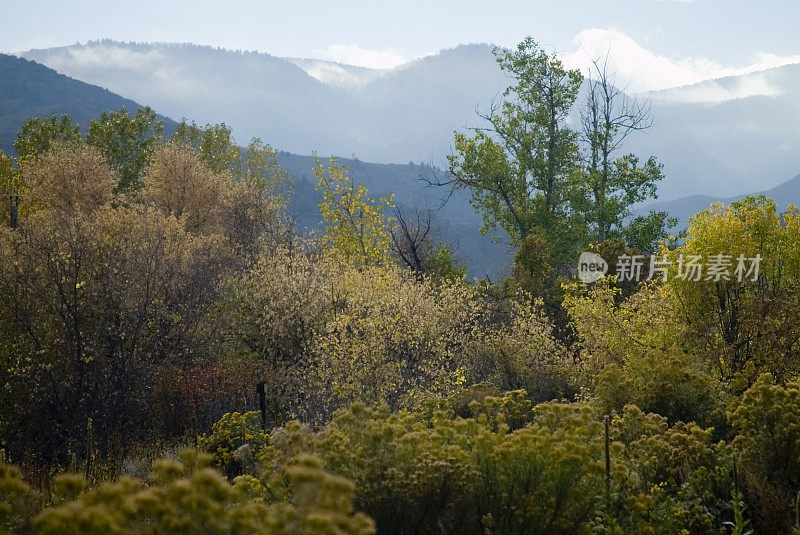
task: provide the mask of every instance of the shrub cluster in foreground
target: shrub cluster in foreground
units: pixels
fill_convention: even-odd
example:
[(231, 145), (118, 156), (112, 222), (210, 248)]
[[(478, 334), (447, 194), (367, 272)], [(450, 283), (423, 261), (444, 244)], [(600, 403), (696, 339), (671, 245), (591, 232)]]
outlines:
[(713, 430), (679, 422), (671, 425), (665, 418), (630, 405), (607, 421), (591, 402), (531, 404), (524, 391), (512, 391), (500, 397), (478, 397), (469, 404), (470, 417), (455, 416), (453, 402), (434, 403), (421, 410), (392, 412), (385, 405), (372, 407), (359, 403), (337, 412), (330, 423), (316, 431), (296, 420), (267, 432), (261, 430), (259, 412), (226, 414), (197, 445), (208, 454), (186, 448), (178, 459), (157, 460), (146, 482), (126, 477), (90, 488), (79, 474), (64, 474), (54, 479), (50, 506), (32, 516), (37, 501), (14, 467), (0, 463), (0, 525), (9, 532), (64, 533), (374, 533), (505, 533), (577, 534), (590, 532), (660, 534), (725, 532), (728, 523), (745, 527), (742, 510), (749, 515), (741, 489), (747, 489), (749, 501), (769, 516), (757, 517), (763, 532), (786, 532), (793, 521), (790, 507), (780, 510), (778, 491), (793, 489), (800, 432), (800, 384), (779, 385), (764, 374), (731, 409), (729, 417), (736, 431), (733, 441), (716, 440)]

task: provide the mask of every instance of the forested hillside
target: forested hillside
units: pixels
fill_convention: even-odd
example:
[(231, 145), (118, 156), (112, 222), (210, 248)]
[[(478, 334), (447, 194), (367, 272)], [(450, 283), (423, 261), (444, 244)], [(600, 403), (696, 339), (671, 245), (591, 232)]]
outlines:
[[(445, 192), (429, 188), (423, 179), (439, 172), (424, 164), (400, 165), (366, 163), (356, 159), (343, 158), (356, 179), (366, 184), (370, 190), (380, 194), (396, 192), (400, 208), (410, 212), (417, 208), (433, 211), (435, 230), (440, 239), (451, 244), (458, 255), (468, 262), (472, 275), (480, 277), (487, 276), (496, 281), (507, 272), (510, 258), (507, 246), (495, 244), (480, 234), (477, 223), (480, 219), (468, 202), (468, 196), (462, 194), (449, 199)], [(125, 109), (136, 110), (140, 105), (99, 87), (73, 80), (35, 62), (0, 54), (0, 149), (9, 154), (14, 154), (13, 143), (16, 133), (29, 117), (45, 117), (68, 114), (84, 133), (91, 121), (103, 111)], [(282, 151), (279, 155), (280, 164), (291, 174), (293, 194), (289, 210), (299, 228), (321, 228), (322, 222), (318, 207), (320, 196), (313, 188), (314, 159), (310, 156), (300, 156)], [(172, 135), (177, 125), (173, 120), (159, 115), (164, 124), (165, 135)]]
[[(126, 107), (133, 110), (139, 108), (137, 103), (101, 88), (65, 76), (36, 62), (0, 53), (0, 149), (7, 153), (13, 152), (12, 143), (18, 129), (30, 117), (45, 117), (55, 114), (68, 114), (79, 124), (84, 125), (104, 111)], [(174, 127), (174, 122), (166, 119), (166, 128)]]

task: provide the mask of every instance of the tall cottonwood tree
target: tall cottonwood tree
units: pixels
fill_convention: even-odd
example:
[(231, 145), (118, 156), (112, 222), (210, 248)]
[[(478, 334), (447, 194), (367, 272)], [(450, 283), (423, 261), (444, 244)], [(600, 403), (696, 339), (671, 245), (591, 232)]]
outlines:
[(473, 129), (472, 134), (455, 133), (454, 154), (448, 157), (450, 178), (435, 183), (471, 190), (473, 207), (484, 214), (484, 232), (502, 227), (517, 248), (513, 270), (515, 280), (530, 292), (541, 294), (558, 287), (555, 281), (559, 275), (568, 275), (579, 251), (593, 242), (619, 237), (638, 249), (651, 250), (664, 233), (669, 222), (665, 212), (631, 218), (631, 205), (655, 196), (656, 184), (662, 177), (662, 166), (652, 157), (643, 163), (633, 153), (617, 157), (617, 152), (629, 134), (648, 128), (651, 123), (648, 106), (629, 98), (617, 88), (607, 68), (597, 62), (587, 84), (587, 104), (582, 114), (581, 133), (571, 126), (571, 119), (584, 78), (578, 70), (568, 70), (554, 54), (548, 54), (529, 36), (513, 50), (496, 49), (495, 54), (500, 67), (513, 81), (499, 104), (493, 104), (488, 113), (480, 114), (488, 126)]
[(461, 133), (455, 134), (455, 153), (448, 158), (453, 186), (471, 188), (474, 206), (483, 212), (485, 227), (490, 230), (500, 225), (515, 242), (537, 229), (550, 234), (565, 216), (565, 188), (577, 162), (577, 135), (566, 126), (567, 117), (577, 97), (583, 76), (576, 70), (567, 70), (555, 56), (544, 52), (529, 36), (514, 51), (496, 49), (495, 54), (500, 67), (516, 82), (505, 91), (501, 102), (492, 106), (488, 113), (480, 115), (489, 125), (474, 129), (472, 136)]
[(633, 204), (656, 197), (657, 183), (663, 179), (662, 166), (652, 155), (643, 164), (635, 154), (616, 155), (631, 134), (649, 129), (654, 124), (648, 103), (627, 95), (616, 83), (616, 76), (610, 69), (607, 60), (593, 60), (590, 74), (586, 80), (586, 100), (581, 112), (581, 136), (585, 149), (585, 162), (583, 172), (577, 174), (570, 201), (574, 211), (583, 216), (591, 238), (601, 242), (607, 239), (624, 237), (629, 244), (648, 250), (652, 249), (656, 241), (665, 235), (665, 226), (670, 226), (666, 212), (653, 212), (646, 216), (639, 216), (626, 223), (626, 219), (631, 216), (630, 208)]
[(522, 284), (527, 290), (540, 295), (548, 289), (558, 288), (554, 280), (572, 263), (584, 240), (585, 230), (573, 219), (568, 201), (575, 173), (579, 165), (578, 134), (568, 127), (568, 116), (576, 101), (583, 77), (579, 71), (567, 69), (555, 55), (546, 53), (532, 38), (528, 37), (513, 50), (496, 49), (494, 53), (500, 67), (514, 82), (504, 93), (501, 101), (492, 105), (488, 113), (479, 114), (488, 126), (474, 129), (472, 135), (455, 133), (454, 153), (448, 157), (452, 188), (470, 188), (473, 206), (484, 215), (483, 233), (501, 227), (517, 248), (514, 270), (516, 279), (529, 281)]

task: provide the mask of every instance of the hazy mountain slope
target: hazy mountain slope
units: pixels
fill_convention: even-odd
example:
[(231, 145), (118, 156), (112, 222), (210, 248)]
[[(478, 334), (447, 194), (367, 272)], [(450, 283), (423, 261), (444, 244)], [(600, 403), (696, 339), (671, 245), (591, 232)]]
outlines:
[(81, 46), (62, 47), (25, 53), (25, 57), (39, 61), (87, 82), (119, 91), (138, 101), (146, 101), (163, 113), (176, 118), (188, 118), (201, 124), (225, 122), (233, 127), (240, 141), (245, 143), (252, 137), (261, 137), (264, 141), (293, 152), (311, 152), (305, 140), (321, 129), (329, 131), (324, 111), (332, 107), (331, 96), (338, 92), (307, 75), (300, 67), (287, 60), (263, 54), (241, 53), (191, 45), (169, 44), (123, 44), (104, 41)]
[[(746, 196), (740, 195), (729, 197), (716, 197), (700, 195), (695, 195), (669, 201), (649, 203), (640, 207), (637, 213), (646, 213), (651, 210), (665, 211), (679, 220), (676, 230), (681, 230), (687, 227), (690, 218), (695, 214), (708, 208), (712, 203), (721, 202), (727, 204)], [(772, 188), (751, 193), (749, 195), (764, 195), (774, 200), (779, 210), (784, 210), (790, 203), (800, 207), (800, 173), (789, 180)]]
[[(696, 183), (703, 184), (703, 189), (688, 190), (684, 193), (700, 192), (716, 196), (764, 189), (777, 185), (780, 177), (792, 176), (800, 166), (800, 65), (788, 65), (761, 72), (709, 81), (691, 86), (654, 93), (651, 99), (656, 124), (649, 135), (632, 140), (629, 147), (636, 148), (642, 144), (649, 144), (649, 148), (656, 150), (661, 146), (664, 159), (672, 168), (667, 170), (680, 175), (692, 176)], [(669, 142), (680, 143), (690, 139), (694, 148), (702, 151), (714, 161), (724, 163), (719, 176), (711, 175), (712, 170), (698, 166), (699, 160), (691, 153), (673, 155), (669, 151)], [(710, 190), (706, 185), (718, 184), (723, 187)], [(688, 166), (696, 166), (692, 174)], [(735, 187), (724, 187), (735, 183)]]
[[(487, 110), (493, 98), (501, 94), (509, 81), (499, 69), (488, 45), (463, 45), (419, 60), (393, 70), (364, 87), (358, 94), (359, 99), (371, 114), (360, 126), (368, 137), (360, 141), (362, 145), (376, 148), (378, 155), (386, 155), (391, 161), (430, 160), (441, 162), (451, 151), (454, 130), (463, 130), (467, 127), (482, 126), (482, 122), (476, 115), (476, 107), (482, 111)], [(358, 155), (362, 149), (353, 149)]]
[[(187, 117), (201, 123), (227, 122), (242, 143), (256, 136), (277, 147), (304, 155), (316, 150), (326, 154), (355, 155), (368, 161), (388, 162), (429, 161), (441, 162), (451, 149), (453, 130), (480, 124), (474, 114), (476, 106), (484, 110), (509, 81), (497, 67), (489, 45), (462, 45), (393, 69), (377, 71), (322, 61), (279, 58), (267, 54), (245, 53), (189, 45), (129, 44), (104, 41), (80, 45), (25, 52), (23, 56), (40, 61), (57, 70), (149, 104), (172, 117)], [(660, 188), (661, 199), (674, 199), (690, 194), (726, 196), (776, 185), (776, 177), (787, 176), (800, 165), (795, 155), (800, 132), (798, 113), (800, 105), (800, 66), (794, 65), (654, 93), (651, 97), (655, 125), (648, 133), (631, 138), (624, 150), (657, 155), (664, 164), (667, 178)]]
[[(445, 190), (428, 187), (420, 178), (421, 174), (432, 175), (433, 169), (417, 165), (377, 164), (344, 158), (355, 179), (366, 184), (372, 194), (378, 196), (395, 191), (397, 204), (402, 207), (426, 206), (436, 210), (436, 227), (440, 238), (453, 245), (468, 262), (472, 276), (488, 275), (495, 281), (507, 270), (509, 255), (507, 248), (494, 243), (480, 234), (480, 218), (471, 207), (465, 194), (456, 195), (442, 208), (442, 201), (448, 195)], [(124, 107), (134, 111), (138, 104), (101, 88), (69, 78), (37, 63), (12, 56), (0, 55), (0, 149), (13, 154), (12, 144), (17, 131), (29, 117), (67, 113), (85, 127), (103, 111)], [(295, 193), (291, 208), (300, 228), (320, 228), (321, 220), (318, 204), (320, 197), (314, 188), (314, 158), (282, 152), (279, 161), (295, 178)], [(174, 130), (176, 122), (163, 117), (167, 136)]]
[[(174, 117), (186, 117), (201, 123), (227, 122), (242, 144), (254, 136), (290, 153), (356, 155), (361, 159), (382, 162), (433, 161), (439, 165), (450, 151), (453, 131), (481, 124), (475, 115), (476, 107), (484, 111), (509, 81), (496, 65), (489, 45), (462, 45), (393, 69), (377, 71), (317, 60), (285, 59), (264, 54), (236, 52), (192, 45), (130, 44), (107, 41), (23, 53), (65, 73), (113, 89)], [(762, 191), (776, 185), (780, 176), (791, 176), (800, 166), (800, 65), (789, 66), (652, 93), (650, 99), (655, 124), (648, 132), (630, 138), (622, 150), (646, 157), (654, 153), (664, 165), (666, 178), (659, 188), (660, 200), (677, 202), (661, 203), (683, 220), (715, 199), (728, 199), (743, 192)], [(381, 166), (350, 161), (354, 174), (376, 193), (395, 191), (399, 204), (437, 204), (431, 193), (417, 181), (418, 165)], [(296, 210), (309, 213), (309, 225), (318, 222), (310, 158), (284, 155), (284, 164), (298, 176)], [(464, 196), (452, 200), (440, 213), (453, 230), (450, 235), (471, 236), (480, 222)], [(468, 239), (470, 246), (461, 245), (477, 272), (483, 271), (482, 239)]]
[[(149, 103), (164, 113), (177, 118), (187, 117), (200, 123), (225, 122), (233, 127), (240, 142), (255, 137), (294, 153), (322, 152), (346, 155), (355, 154), (367, 161), (400, 162), (440, 159), (449, 152), (453, 130), (475, 122), (474, 110), (479, 101), (485, 104), (505, 86), (506, 80), (496, 65), (489, 45), (463, 45), (388, 71), (373, 72), (326, 62), (280, 58), (265, 54), (235, 52), (191, 45), (167, 44), (130, 44), (102, 41), (87, 44), (23, 52), (23, 56), (43, 63), (63, 73)], [(324, 84), (314, 77), (322, 66), (364, 79), (364, 83), (351, 84), (347, 90), (337, 83)]]
[(125, 106), (128, 110), (135, 110), (140, 106), (135, 102), (98, 87), (70, 78), (40, 64), (13, 56), (0, 54), (0, 150), (9, 153), (13, 152), (12, 144), (17, 131), (30, 116), (45, 117), (54, 114), (70, 114), (81, 126), (86, 127), (90, 119), (97, 117), (100, 112)]

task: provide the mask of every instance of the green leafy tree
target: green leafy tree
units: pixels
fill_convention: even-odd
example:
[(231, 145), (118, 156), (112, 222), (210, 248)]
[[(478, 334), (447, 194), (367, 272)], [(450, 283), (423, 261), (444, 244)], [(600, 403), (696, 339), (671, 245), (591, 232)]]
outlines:
[(586, 292), (583, 286), (574, 286), (563, 301), (582, 352), (581, 373), (593, 392), (596, 401), (604, 412), (619, 411), (627, 404), (635, 404), (644, 411), (658, 413), (671, 421), (694, 421), (704, 425), (713, 423), (723, 397), (722, 386), (709, 363), (684, 345), (686, 329), (682, 322), (681, 309), (668, 286), (646, 285), (625, 299), (621, 299), (622, 291), (609, 280), (602, 280)]
[(217, 173), (231, 169), (240, 158), (240, 150), (233, 139), (231, 129), (223, 123), (201, 127), (197, 126), (193, 121), (190, 125), (184, 119), (178, 126), (172, 137), (173, 141), (187, 144), (193, 147), (198, 153), (202, 161), (212, 172)]
[(492, 105), (488, 113), (480, 114), (487, 126), (474, 129), (472, 134), (455, 133), (454, 154), (448, 156), (451, 188), (470, 188), (473, 206), (484, 215), (483, 233), (495, 231), (499, 225), (518, 249), (514, 261), (514, 282), (528, 292), (545, 297), (548, 305), (555, 308), (560, 298), (556, 279), (568, 271), (585, 240), (585, 223), (570, 210), (569, 201), (579, 163), (578, 134), (568, 126), (568, 117), (575, 103), (582, 80), (580, 71), (566, 69), (556, 56), (548, 54), (529, 36), (513, 50), (495, 49), (498, 65), (514, 82), (504, 93), (500, 103)]
[(228, 172), (236, 179), (247, 184), (252, 190), (259, 190), (264, 194), (268, 194), (276, 201), (285, 204), (291, 193), (289, 175), (280, 165), (277, 151), (264, 143), (258, 138), (253, 138), (244, 149), (238, 146), (233, 138), (231, 129), (224, 124), (208, 125), (200, 127), (193, 123), (189, 124), (184, 120), (178, 126), (172, 138), (173, 142), (188, 145), (194, 149), (206, 168), (217, 174)]
[(156, 147), (162, 142), (163, 132), (163, 121), (159, 119), (156, 113), (148, 107), (139, 108), (133, 116), (124, 108), (101, 113), (99, 118), (91, 121), (86, 136), (86, 142), (99, 149), (108, 162), (119, 174), (118, 191), (138, 190), (142, 184), (141, 180), (149, 160)]
[(13, 145), (20, 161), (48, 152), (54, 143), (69, 144), (75, 143), (80, 144), (84, 142), (80, 132), (79, 124), (73, 122), (69, 115), (64, 114), (59, 117), (54, 115), (46, 118), (40, 118), (32, 117), (25, 122), (17, 134)]
[(567, 117), (577, 97), (582, 78), (577, 70), (567, 70), (557, 58), (544, 52), (529, 36), (512, 51), (496, 48), (495, 53), (501, 69), (516, 82), (505, 91), (503, 101), (481, 117), (487, 121), (487, 127), (475, 129), (473, 136), (460, 133), (455, 134), (455, 153), (448, 157), (454, 187), (468, 187), (472, 194), (472, 203), (484, 216), (484, 231), (500, 226), (515, 243), (537, 229), (547, 235), (550, 255), (559, 256), (570, 239), (562, 224), (566, 217), (565, 195), (569, 179), (577, 163), (577, 134), (567, 127)]
[(457, 260), (450, 245), (440, 240), (432, 249), (428, 262), (427, 271), (433, 279), (437, 280), (452, 281), (460, 281), (465, 280), (468, 273), (466, 263), (462, 261)]

